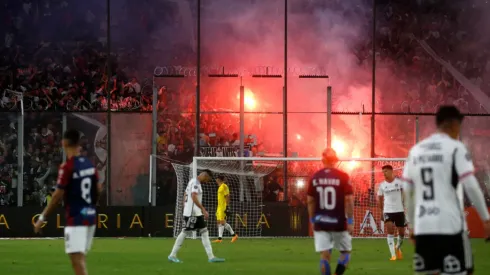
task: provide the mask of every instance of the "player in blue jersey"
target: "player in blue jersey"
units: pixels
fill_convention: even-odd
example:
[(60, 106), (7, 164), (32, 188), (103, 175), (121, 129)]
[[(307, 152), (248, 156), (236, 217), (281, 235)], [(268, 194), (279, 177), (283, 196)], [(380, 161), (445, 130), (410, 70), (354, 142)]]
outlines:
[(95, 232), (96, 216), (96, 205), (100, 193), (101, 187), (98, 183), (98, 179), (97, 170), (89, 159), (79, 156), (79, 147), (80, 133), (75, 130), (69, 130), (64, 133), (62, 145), (67, 157), (66, 162), (60, 165), (58, 174), (57, 187), (53, 195), (51, 200), (37, 221), (34, 229), (36, 233), (40, 232), (42, 226), (45, 222), (48, 215), (53, 212), (63, 198), (66, 218), (65, 233), (65, 251), (69, 255), (75, 275), (87, 275), (85, 256), (90, 249)]
[(350, 261), (350, 253), (352, 249), (352, 235), (354, 223), (353, 211), (354, 207), (353, 190), (348, 175), (344, 172), (336, 168), (338, 164), (338, 159), (336, 153), (333, 149), (327, 148), (322, 155), (323, 168), (316, 172), (310, 179), (308, 184), (307, 195), (308, 211), (313, 227), (315, 250), (321, 254), (320, 265), (320, 269), (321, 275), (331, 275), (331, 257), (332, 249), (335, 248), (341, 252), (334, 275), (343, 275)]

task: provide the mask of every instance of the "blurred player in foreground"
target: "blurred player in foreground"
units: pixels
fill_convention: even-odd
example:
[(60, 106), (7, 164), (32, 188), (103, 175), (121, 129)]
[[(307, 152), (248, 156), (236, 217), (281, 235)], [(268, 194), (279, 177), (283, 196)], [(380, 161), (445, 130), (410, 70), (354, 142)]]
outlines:
[(350, 253), (352, 249), (352, 235), (354, 225), (353, 212), (354, 207), (353, 190), (347, 174), (335, 168), (337, 164), (338, 160), (336, 153), (333, 149), (328, 148), (323, 153), (322, 160), (324, 168), (316, 172), (311, 178), (308, 184), (307, 195), (308, 213), (314, 228), (314, 241), (316, 251), (321, 253), (320, 268), (322, 275), (331, 275), (331, 269), (330, 265), (332, 248), (339, 250), (341, 254), (334, 274), (339, 275), (344, 274), (350, 260)]
[(64, 134), (62, 142), (62, 146), (66, 154), (67, 158), (66, 162), (61, 165), (58, 173), (57, 188), (53, 194), (52, 198), (47, 206), (39, 217), (34, 227), (35, 232), (39, 233), (48, 216), (58, 205), (62, 198), (64, 201), (64, 206), (66, 214), (65, 239), (65, 250), (70, 258), (75, 275), (88, 275), (85, 256), (91, 248), (93, 238), (95, 233), (96, 213), (96, 206), (101, 189), (100, 184), (98, 187), (98, 177), (96, 169), (89, 159), (79, 156), (79, 147), (80, 133), (75, 130), (67, 130)]
[[(386, 226), (387, 232), (387, 239), (389, 248), (391, 255), (390, 261), (401, 260), (403, 257), (401, 247), (403, 243), (406, 223), (404, 208), (403, 204), (402, 181), (394, 177), (393, 172), (393, 167), (390, 165), (384, 165), (382, 169), (385, 180), (380, 185), (378, 191), (378, 204), (380, 207), (383, 214), (383, 220)], [(395, 246), (394, 236), (395, 232), (395, 226), (398, 230), (398, 237), (396, 247)]]
[(222, 174), (216, 177), (216, 182), (219, 187), (218, 190), (218, 204), (216, 212), (216, 217), (218, 225), (218, 239), (212, 242), (217, 243), (221, 243), (222, 241), (223, 233), (225, 229), (233, 236), (231, 242), (235, 242), (238, 238), (238, 236), (233, 230), (230, 224), (226, 222), (227, 213), (229, 213), (229, 208), (230, 194), (228, 186), (225, 182), (225, 178)]
[(441, 106), (436, 115), (437, 132), (418, 143), (411, 149), (403, 172), (405, 203), (407, 207), (407, 214), (410, 226), (415, 228), (413, 232), (415, 244), (414, 267), (415, 271), (426, 274), (453, 274), (464, 275), (473, 273), (473, 260), (469, 237), (465, 229), (465, 213), (461, 203), (462, 195), (457, 191), (461, 184), (467, 196), (473, 204), (484, 223), (485, 234), (490, 237), (490, 218), (480, 186), (473, 174), (474, 166), (470, 156), (464, 144), (458, 140), (462, 122), (464, 117), (455, 106)]
[(212, 178), (212, 172), (207, 169), (200, 173), (196, 180), (195, 178), (190, 180), (184, 194), (184, 209), (183, 214), (185, 223), (182, 232), (178, 235), (170, 255), (168, 256), (168, 260), (175, 263), (179, 263), (183, 262), (177, 258), (177, 254), (181, 247), (187, 235), (186, 233), (198, 230), (201, 235), (202, 242), (208, 257), (208, 262), (224, 262), (225, 260), (214, 256), (213, 251), (209, 237), (206, 221), (210, 216), (202, 204), (202, 200), (203, 192), (201, 184), (209, 182)]

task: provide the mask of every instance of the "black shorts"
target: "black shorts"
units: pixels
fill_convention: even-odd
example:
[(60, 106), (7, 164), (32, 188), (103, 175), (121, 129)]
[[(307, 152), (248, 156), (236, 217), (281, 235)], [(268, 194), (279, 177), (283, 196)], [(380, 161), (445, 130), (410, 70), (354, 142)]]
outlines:
[(199, 230), (207, 227), (206, 220), (205, 222), (204, 216), (200, 216), (186, 217), (184, 215), (184, 224), (183, 226), (186, 231), (190, 231)]
[(453, 235), (421, 235), (415, 236), (414, 271), (422, 273), (430, 272), (432, 273), (439, 272), (445, 274), (459, 274), (463, 275), (469, 273), (473, 273), (473, 258), (468, 233), (465, 232)]
[(384, 213), (384, 222), (392, 222), (394, 223), (396, 227), (405, 227), (406, 225), (405, 213), (403, 212), (398, 212), (394, 213)]

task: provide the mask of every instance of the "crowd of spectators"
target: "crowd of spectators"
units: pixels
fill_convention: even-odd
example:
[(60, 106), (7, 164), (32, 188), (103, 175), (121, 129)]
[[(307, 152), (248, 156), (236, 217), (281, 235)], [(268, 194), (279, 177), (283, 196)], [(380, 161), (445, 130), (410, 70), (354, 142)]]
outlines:
[[(62, 152), (59, 145), (61, 140), (61, 119), (53, 114), (47, 113), (30, 113), (24, 121), (24, 130), (26, 134), (24, 138), (23, 177), (23, 200), (25, 205), (41, 205), (44, 199), (44, 197), (55, 184), (57, 173), (57, 167), (62, 163)], [(18, 166), (18, 131), (17, 116), (8, 113), (0, 119), (0, 125), (4, 131), (0, 136), (0, 167), (2, 167), (0, 184), (4, 188), (0, 190), (0, 205), (16, 205), (18, 200), (17, 188), (18, 184), (17, 180)]]
[(8, 110), (19, 111), (21, 107), (19, 94), (23, 95), (23, 106), (25, 111), (42, 111), (46, 110), (67, 111), (101, 111), (107, 109), (107, 93), (110, 93), (111, 109), (123, 111), (133, 110), (144, 111), (151, 110), (151, 101), (147, 97), (149, 81), (138, 81), (135, 76), (129, 76), (119, 63), (127, 61), (115, 54), (108, 58), (106, 41), (100, 38), (100, 27), (106, 19), (104, 11), (92, 3), (81, 4), (76, 1), (61, 1), (49, 0), (40, 2), (28, 0), (23, 1), (5, 0), (0, 14), (4, 21), (0, 27), (0, 36), (5, 39), (0, 51), (0, 111)]
[[(149, 81), (145, 80), (148, 74), (134, 72), (129, 76), (126, 69), (118, 63), (128, 63), (126, 51), (108, 61), (106, 42), (100, 38), (106, 16), (102, 11), (87, 8), (81, 12), (77, 10), (81, 7), (72, 1), (45, 1), (47, 5), (39, 5), (34, 1), (4, 1), (6, 8), (0, 11), (5, 21), (0, 30), (5, 43), (0, 50), (0, 85), (1, 93), (0, 110), (19, 109), (17, 93), (7, 91), (15, 91), (24, 93), (24, 110), (89, 110), (98, 111), (107, 108), (107, 91), (111, 94), (111, 108), (119, 110), (151, 110), (151, 101), (144, 91), (151, 92)], [(481, 45), (477, 33), (470, 31), (471, 26), (477, 25), (478, 16), (472, 16), (479, 7), (462, 9), (457, 6), (442, 5), (443, 0), (431, 1), (393, 1), (381, 1), (378, 7), (376, 51), (378, 72), (383, 77), (377, 79), (377, 86), (382, 91), (395, 90), (391, 93), (382, 93), (385, 98), (379, 99), (381, 108), (385, 111), (433, 112), (436, 106), (445, 103), (456, 104), (465, 111), (472, 110), (483, 111), (459, 82), (420, 45), (419, 41), (425, 41), (440, 57), (449, 62), (475, 84), (485, 90), (490, 87), (488, 53)], [(361, 63), (369, 63), (372, 55), (371, 43), (368, 39), (353, 51)], [(45, 35), (46, 31), (40, 26), (52, 26), (54, 22), (66, 24), (60, 35)], [(106, 76), (108, 71), (112, 72), (110, 77)], [(367, 25), (371, 24), (369, 19), (365, 21)], [(141, 76), (140, 81), (133, 76)], [(72, 32), (78, 35), (67, 35)]]
[[(102, 110), (107, 107), (107, 91), (111, 92), (111, 108), (121, 110), (151, 110), (151, 102), (142, 92), (151, 90), (149, 81), (145, 81), (142, 73), (133, 73), (143, 77), (140, 81), (126, 73), (118, 61), (125, 59), (115, 55), (108, 63), (106, 43), (100, 38), (102, 29), (93, 27), (103, 25), (106, 18), (103, 12), (92, 9), (77, 11), (80, 6), (71, 1), (45, 1), (47, 5), (39, 5), (34, 1), (4, 0), (6, 8), (0, 11), (6, 22), (2, 26), (0, 35), (4, 38), (4, 45), (1, 49), (0, 69), (1, 109), (19, 108), (15, 93), (6, 91), (15, 91), (24, 93), (24, 107), (28, 110)], [(472, 110), (481, 110), (479, 104), (473, 100), (464, 87), (420, 45), (419, 41), (425, 41), (440, 57), (449, 62), (475, 84), (485, 91), (490, 87), (488, 53), (480, 43), (478, 33), (469, 29), (478, 24), (479, 16), (473, 16), (479, 7), (469, 7), (462, 9), (456, 5), (442, 5), (443, 0), (431, 1), (381, 1), (378, 7), (376, 51), (379, 75), (391, 74), (392, 77), (383, 77), (377, 80), (379, 90), (396, 90), (392, 93), (381, 93), (395, 98), (385, 98), (378, 100), (392, 106), (382, 106), (384, 111), (434, 111), (435, 107), (444, 103), (456, 104), (465, 111)], [(360, 63), (369, 63), (372, 55), (369, 38), (354, 51)], [(76, 35), (49, 35), (49, 41), (43, 33), (47, 32), (40, 26), (50, 26), (54, 23), (66, 23), (62, 33), (82, 32)], [(109, 68), (111, 72), (111, 77), (106, 76)], [(52, 18), (64, 18), (60, 22)], [(40, 34), (32, 36), (37, 30)], [(367, 26), (372, 21), (366, 20)]]
[[(118, 65), (117, 56), (113, 56), (112, 62), (108, 62), (104, 41), (99, 40), (93, 28), (105, 20), (104, 13), (93, 9), (93, 5), (80, 5), (75, 1), (32, 1), (2, 0), (0, 34), (4, 42), (0, 47), (0, 123), (2, 129), (0, 136), (0, 205), (17, 205), (18, 141), (18, 119), (22, 106), (24, 111), (24, 138), (23, 201), (24, 205), (41, 205), (45, 196), (54, 185), (58, 167), (62, 160), (60, 144), (62, 125), (61, 114), (48, 111), (99, 111), (107, 109), (107, 90), (111, 96), (111, 110), (151, 110), (148, 100), (143, 95), (144, 88), (134, 77), (130, 79)], [(112, 73), (108, 78), (109, 68)]]
[[(17, 195), (17, 118), (21, 97), (25, 111), (24, 204), (40, 204), (54, 183), (56, 168), (63, 159), (59, 146), (62, 119), (54, 114), (29, 111), (107, 111), (107, 94), (111, 95), (110, 109), (120, 111), (152, 111), (151, 95), (153, 86), (146, 73), (130, 68), (131, 59), (143, 56), (137, 47), (121, 50), (108, 56), (107, 41), (101, 38), (107, 19), (103, 9), (97, 11), (95, 3), (81, 5), (76, 1), (45, 0), (41, 3), (31, 0), (4, 0), (0, 14), (4, 22), (0, 26), (0, 35), (5, 43), (0, 48), (0, 111), (13, 111), (0, 116), (0, 126), (4, 130), (0, 134), (0, 205), (16, 204)], [(377, 79), (376, 87), (383, 92), (380, 100), (383, 111), (433, 112), (441, 104), (455, 104), (465, 112), (477, 112), (484, 111), (467, 90), (442, 64), (421, 45), (426, 44), (441, 58), (453, 66), (475, 85), (484, 91), (490, 91), (490, 63), (488, 50), (481, 46), (480, 36), (470, 28), (478, 24), (475, 8), (469, 7), (465, 9), (440, 4), (444, 0), (424, 1), (391, 0), (378, 5), (376, 52), (371, 51), (372, 41), (368, 38), (354, 50), (361, 66), (368, 66), (373, 55), (377, 58), (377, 73), (385, 77)], [(194, 153), (195, 121), (190, 113), (195, 103), (182, 95), (182, 90), (161, 88), (159, 93), (158, 138), (158, 153), (177, 161), (188, 162)], [(227, 156), (237, 153), (233, 148), (239, 145), (239, 116), (232, 114), (207, 114), (202, 116), (199, 141), (205, 155)], [(256, 155), (268, 146), (260, 144), (260, 135), (246, 132), (246, 155)], [(221, 110), (210, 102), (203, 102), (208, 110)], [(270, 184), (282, 185), (280, 175)], [(147, 27), (152, 28), (146, 17), (141, 17)], [(169, 169), (168, 164), (161, 162), (161, 169)], [(390, 131), (405, 132), (395, 126)], [(479, 159), (490, 160), (486, 154)]]
[[(488, 93), (489, 89), (490, 56), (487, 48), (484, 44), (486, 38), (481, 36), (477, 27), (482, 23), (481, 11), (489, 8), (472, 5), (465, 1), (424, 0), (420, 1), (401, 1), (395, 0), (386, 2), (378, 7), (376, 44), (377, 72), (381, 77), (377, 79), (377, 87), (382, 91), (392, 91), (388, 93), (382, 93), (385, 98), (379, 99), (381, 105), (385, 102), (390, 106), (381, 106), (382, 111), (401, 112), (434, 112), (438, 105), (453, 104), (457, 106), (464, 112), (481, 113), (486, 112), (459, 81), (439, 62), (438, 58), (448, 62), (466, 77), (472, 83)], [(370, 42), (360, 46), (356, 54), (361, 62), (368, 62), (372, 54)], [(421, 44), (428, 45), (433, 51), (433, 56)]]

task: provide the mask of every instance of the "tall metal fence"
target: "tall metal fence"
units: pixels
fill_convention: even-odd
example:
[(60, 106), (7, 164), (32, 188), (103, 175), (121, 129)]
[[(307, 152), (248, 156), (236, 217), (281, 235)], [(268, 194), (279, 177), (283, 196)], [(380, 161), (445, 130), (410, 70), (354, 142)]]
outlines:
[[(405, 157), (408, 149), (418, 139), (424, 138), (434, 130), (434, 112), (441, 104), (455, 104), (468, 115), (461, 138), (470, 147), (483, 182), (487, 181), (488, 155), (484, 149), (490, 136), (489, 101), (486, 92), (490, 90), (484, 62), (474, 62), (473, 69), (463, 65), (469, 56), (477, 60), (480, 52), (475, 41), (453, 39), (455, 29), (471, 32), (478, 23), (470, 21), (458, 26), (457, 16), (466, 17), (477, 8), (458, 9), (420, 1), (408, 4), (397, 1), (358, 1), (354, 4), (341, 1), (270, 0), (266, 1), (240, 0), (187, 1), (165, 0), (128, 1), (66, 0), (20, 6), (8, 0), (7, 10), (15, 20), (0, 27), (1, 36), (6, 38), (0, 65), (0, 205), (41, 205), (56, 179), (58, 165), (64, 160), (60, 145), (61, 132), (68, 128), (78, 129), (84, 136), (82, 152), (96, 163), (105, 186), (104, 205), (147, 205), (149, 156), (152, 152), (175, 161), (188, 162), (194, 154), (233, 153), (239, 142), (240, 123), (244, 123), (245, 143), (251, 155), (314, 156), (326, 145), (327, 86), (332, 86), (332, 141), (334, 146), (340, 146), (347, 157)], [(155, 165), (157, 173), (157, 204), (175, 203), (175, 180), (167, 162), (159, 161)], [(240, 121), (240, 86), (244, 86), (244, 115)]]
[[(62, 133), (67, 129), (76, 129), (82, 133), (81, 154), (89, 158), (97, 167), (102, 182), (105, 186), (106, 191), (100, 203), (105, 206), (108, 202), (114, 205), (143, 205), (147, 202), (149, 165), (148, 158), (151, 151), (151, 113), (112, 113), (112, 128), (107, 128), (107, 113), (82, 113), (26, 112), (23, 116), (18, 113), (2, 113), (1, 125), (2, 129), (2, 180), (1, 184), (4, 188), (0, 195), (3, 201), (3, 205), (42, 205), (51, 188), (56, 185), (58, 168), (65, 158), (61, 146)], [(111, 154), (107, 153), (109, 144), (112, 148)], [(107, 176), (111, 177), (111, 182), (107, 182)], [(22, 143), (24, 148), (22, 153)]]

